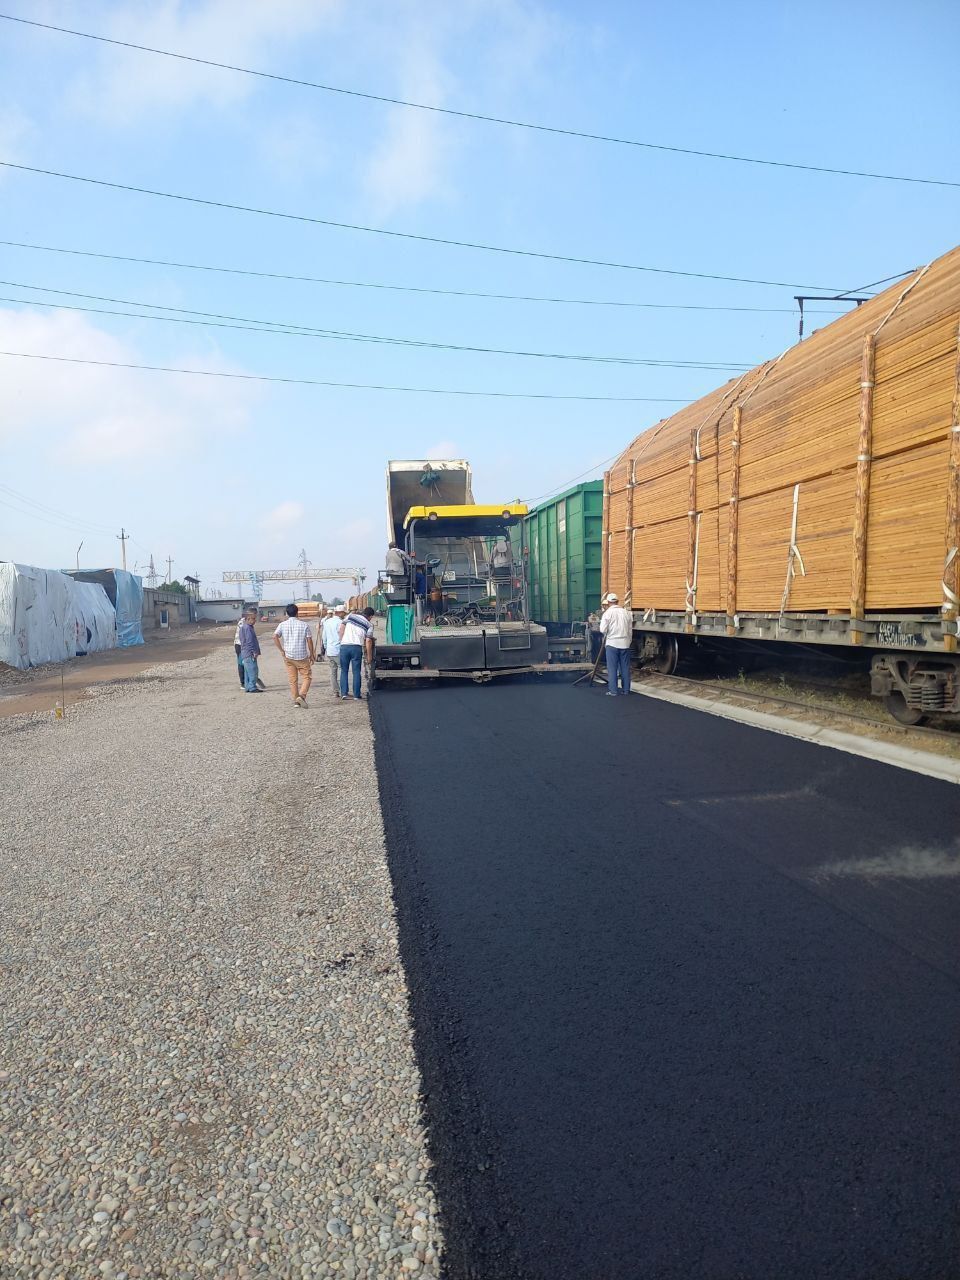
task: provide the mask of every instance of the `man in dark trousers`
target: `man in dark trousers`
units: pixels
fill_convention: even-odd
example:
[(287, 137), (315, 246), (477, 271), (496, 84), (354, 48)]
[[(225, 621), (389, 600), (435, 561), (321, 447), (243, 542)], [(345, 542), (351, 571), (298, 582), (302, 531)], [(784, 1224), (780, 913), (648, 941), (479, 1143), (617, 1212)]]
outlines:
[[(245, 679), (243, 663), (241, 652), (241, 629), (244, 624), (246, 614), (242, 613), (237, 624), (234, 644), (240, 688), (245, 691)], [(258, 672), (256, 681), (257, 689), (261, 691), (265, 690), (265, 685)], [(256, 620), (256, 614), (254, 610), (254, 620)]]
[(240, 641), (241, 637), (241, 630), (244, 624), (245, 616), (242, 612), (237, 623), (235, 635), (234, 647), (236, 658), (239, 681), (241, 689), (245, 689), (245, 684), (243, 664)]
[[(361, 700), (361, 667), (364, 656), (372, 664), (374, 647), (373, 608), (367, 607), (361, 613), (350, 612), (339, 627), (340, 647), (340, 692), (342, 700)], [(353, 688), (352, 695), (348, 692), (350, 668), (353, 667)]]
[[(633, 619), (631, 611), (620, 605), (618, 596), (611, 591), (603, 599), (604, 612), (600, 622), (600, 630), (605, 640), (608, 675), (608, 696), (628, 695), (630, 691), (631, 675), (630, 667), (633, 638)], [(622, 690), (618, 690), (618, 682), (622, 684)]]

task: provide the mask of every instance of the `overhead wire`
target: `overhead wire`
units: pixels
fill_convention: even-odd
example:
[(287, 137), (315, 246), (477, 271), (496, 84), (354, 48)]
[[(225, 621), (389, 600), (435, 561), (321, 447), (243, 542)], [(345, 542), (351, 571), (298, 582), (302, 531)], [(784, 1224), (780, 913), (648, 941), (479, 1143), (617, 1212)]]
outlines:
[(865, 293), (867, 290), (902, 279), (907, 276), (912, 274), (920, 268), (915, 267), (885, 278), (878, 281), (874, 281), (856, 288), (845, 290), (841, 294), (837, 295), (835, 300), (844, 300), (847, 295), (860, 294)]
[(357, 99), (495, 125), (594, 142), (714, 160), (829, 175), (954, 188), (960, 187), (960, 181), (811, 164), (698, 149), (521, 120), (490, 114), (446, 107), (270, 72), (106, 36), (0, 12), (3, 20), (118, 47), (258, 78)]
[(581, 480), (591, 475), (599, 469), (614, 461), (624, 451), (620, 449), (613, 455), (595, 464), (591, 467), (543, 494), (522, 500), (527, 504), (538, 503), (559, 493)]
[(252, 382), (436, 395), (505, 399), (629, 403), (690, 403), (687, 399), (658, 397), (516, 392), (470, 389), (435, 388), (385, 384), (361, 383), (253, 374), (216, 370), (194, 369), (129, 362), (99, 360), (31, 352), (0, 351), (0, 356), (88, 366), (138, 370), (237, 380)]
[(17, 501), (39, 509), (46, 514), (69, 520), (75, 523), (85, 525), (91, 533), (112, 534), (113, 530), (88, 520), (73, 516), (56, 507), (38, 501), (20, 492), (8, 485), (0, 483), (0, 490)]
[(171, 192), (4, 160), (0, 160), (0, 167), (21, 172), (183, 203), (277, 219), (412, 241), (518, 257), (694, 279), (703, 279), (768, 287), (815, 289), (825, 292), (836, 291), (835, 286), (792, 282), (657, 267), (483, 243), (409, 232), (257, 207), (221, 200)]
[[(285, 323), (226, 316), (155, 304), (83, 294), (72, 291), (0, 280), (0, 286), (18, 288), (111, 302), (127, 306), (153, 307), (185, 313), (174, 316), (154, 315), (67, 303), (56, 303), (38, 299), (0, 296), (0, 302), (167, 322), (229, 329), (240, 332), (250, 332), (409, 347), (438, 350), (645, 367), (691, 368), (719, 371), (737, 370), (752, 367), (742, 363), (715, 361), (671, 361), (652, 358), (603, 356), (504, 349), (322, 329)], [(191, 318), (197, 316), (213, 317), (204, 319)]]
[(20, 516), (35, 519), (74, 534), (81, 534), (89, 536), (112, 536), (99, 529), (91, 529), (84, 524), (69, 517), (61, 518), (50, 516), (41, 511), (20, 505), (15, 505), (0, 493), (0, 504)]
[[(187, 263), (171, 260), (108, 253), (0, 239), (1, 246), (120, 262), (239, 276), (342, 287), (380, 290), (442, 296), (532, 303), (661, 310), (736, 312), (771, 314), (794, 314), (796, 307), (763, 307), (686, 303), (663, 303), (623, 300), (558, 297), (537, 295), (509, 294), (364, 281), (347, 280), (206, 264)], [(838, 315), (838, 310), (808, 310), (808, 314)], [(904, 272), (888, 279), (898, 279), (910, 272)], [(859, 289), (845, 292), (862, 292), (871, 285)]]

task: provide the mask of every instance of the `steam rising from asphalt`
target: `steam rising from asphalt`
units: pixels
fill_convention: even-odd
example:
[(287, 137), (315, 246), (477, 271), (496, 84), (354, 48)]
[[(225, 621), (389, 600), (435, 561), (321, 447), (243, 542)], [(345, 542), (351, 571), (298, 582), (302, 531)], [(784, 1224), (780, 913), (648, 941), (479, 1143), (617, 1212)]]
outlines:
[(956, 841), (951, 848), (906, 847), (868, 858), (833, 862), (813, 869), (809, 878), (819, 881), (843, 877), (857, 877), (870, 880), (889, 879), (922, 880), (960, 878), (960, 841)]

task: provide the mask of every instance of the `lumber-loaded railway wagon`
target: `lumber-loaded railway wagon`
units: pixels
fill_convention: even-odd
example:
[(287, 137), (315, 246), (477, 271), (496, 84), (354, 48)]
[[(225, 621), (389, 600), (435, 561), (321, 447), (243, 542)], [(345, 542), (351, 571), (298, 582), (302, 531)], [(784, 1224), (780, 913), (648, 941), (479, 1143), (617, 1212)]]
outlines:
[(647, 661), (669, 673), (682, 647), (706, 638), (860, 647), (871, 654), (871, 689), (902, 722), (916, 723), (927, 713), (960, 715), (960, 658), (957, 653), (960, 588), (960, 247), (789, 349), (637, 436), (603, 478), (603, 590), (618, 592), (633, 611), (638, 650)]

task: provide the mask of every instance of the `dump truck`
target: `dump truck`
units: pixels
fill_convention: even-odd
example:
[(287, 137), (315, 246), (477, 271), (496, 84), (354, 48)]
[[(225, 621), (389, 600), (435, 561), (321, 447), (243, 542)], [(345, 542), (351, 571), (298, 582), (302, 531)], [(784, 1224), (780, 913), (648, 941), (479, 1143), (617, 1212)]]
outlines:
[[(387, 463), (388, 563), (379, 575), (378, 590), (386, 604), (385, 640), (377, 646), (373, 678), (376, 683), (394, 680), (457, 678), (485, 683), (499, 675), (544, 671), (549, 659), (546, 628), (530, 621), (527, 607), (526, 550), (522, 534), (528, 506), (517, 502), (487, 505), (474, 503), (470, 467), (465, 460), (400, 460)], [(519, 527), (521, 544), (515, 549), (510, 536)]]

